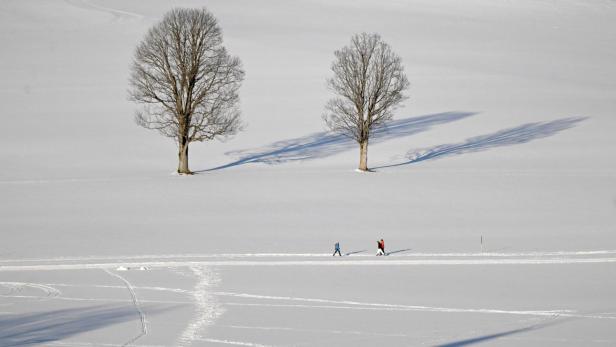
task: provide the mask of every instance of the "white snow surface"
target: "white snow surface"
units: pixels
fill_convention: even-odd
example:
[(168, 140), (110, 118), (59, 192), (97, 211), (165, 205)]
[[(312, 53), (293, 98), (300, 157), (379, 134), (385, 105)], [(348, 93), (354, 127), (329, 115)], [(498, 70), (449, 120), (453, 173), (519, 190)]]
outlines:
[[(396, 1), (106, 0), (1, 0), (0, 11), (0, 346), (441, 346), (616, 346), (616, 131), (616, 2), (608, 0), (414, 0)], [(177, 156), (174, 142), (134, 125), (135, 105), (127, 100), (129, 67), (134, 48), (148, 30), (172, 7), (207, 7), (219, 20), (228, 50), (241, 58), (247, 76), (240, 93), (245, 130), (229, 140), (190, 145), (190, 165), (196, 176), (173, 176)], [(358, 145), (326, 131), (321, 116), (330, 94), (325, 85), (334, 51), (348, 43), (352, 33), (377, 31), (402, 58), (410, 83), (409, 98), (387, 127), (376, 132), (369, 148), (370, 173), (357, 173)], [(377, 239), (384, 238), (388, 257), (375, 257)], [(344, 256), (332, 258), (333, 243), (340, 242)]]

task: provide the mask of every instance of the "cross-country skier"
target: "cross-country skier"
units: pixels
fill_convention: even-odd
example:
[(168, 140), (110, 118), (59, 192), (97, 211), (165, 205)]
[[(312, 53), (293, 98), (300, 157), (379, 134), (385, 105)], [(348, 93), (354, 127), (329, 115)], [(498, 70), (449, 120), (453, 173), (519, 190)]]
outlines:
[(341, 255), (340, 246), (339, 242), (336, 242), (335, 245), (335, 250), (332, 256), (335, 256), (337, 252), (340, 257)]
[(384, 248), (384, 242), (381, 238), (381, 240), (377, 241), (377, 251), (376, 255), (378, 256), (382, 256), (385, 255)]

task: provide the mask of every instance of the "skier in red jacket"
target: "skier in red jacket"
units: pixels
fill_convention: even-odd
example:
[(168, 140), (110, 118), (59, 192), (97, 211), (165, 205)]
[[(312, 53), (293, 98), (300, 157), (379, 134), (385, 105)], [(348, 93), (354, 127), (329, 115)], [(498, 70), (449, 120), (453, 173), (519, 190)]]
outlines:
[(379, 241), (377, 241), (377, 248), (378, 246), (377, 252), (377, 256), (379, 256), (386, 255), (385, 250), (384, 240), (382, 239)]

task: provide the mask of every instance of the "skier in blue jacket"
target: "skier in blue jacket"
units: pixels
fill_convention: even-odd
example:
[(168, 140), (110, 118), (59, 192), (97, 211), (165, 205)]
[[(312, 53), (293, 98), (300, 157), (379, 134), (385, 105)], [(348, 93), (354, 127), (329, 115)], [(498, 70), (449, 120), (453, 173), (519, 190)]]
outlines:
[(336, 242), (335, 245), (335, 250), (332, 256), (335, 256), (337, 252), (340, 257), (341, 255), (340, 246), (339, 242)]

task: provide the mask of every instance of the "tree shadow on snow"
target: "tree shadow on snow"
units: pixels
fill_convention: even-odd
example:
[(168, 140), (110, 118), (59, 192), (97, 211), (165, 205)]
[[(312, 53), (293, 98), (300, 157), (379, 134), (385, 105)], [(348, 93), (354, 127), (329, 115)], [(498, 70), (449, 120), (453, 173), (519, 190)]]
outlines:
[(560, 119), (548, 122), (543, 122), (529, 123), (512, 128), (501, 130), (494, 133), (470, 138), (463, 142), (452, 144), (445, 144), (423, 149), (409, 151), (405, 156), (408, 160), (405, 162), (377, 167), (373, 169), (380, 169), (406, 165), (428, 160), (474, 152), (477, 152), (503, 146), (507, 146), (526, 143), (534, 140), (548, 137), (575, 126), (580, 122), (588, 118), (585, 117), (573, 117)]
[[(302, 137), (275, 142), (263, 148), (232, 151), (225, 154), (240, 158), (225, 165), (205, 170), (196, 171), (196, 173), (224, 169), (250, 163), (261, 163), (273, 165), (294, 161), (315, 159), (328, 157), (358, 147), (357, 143), (353, 140), (342, 135), (329, 132), (320, 132)], [(372, 144), (378, 143), (397, 138), (408, 136), (428, 130), (433, 126), (459, 120), (477, 114), (470, 112), (445, 112), (436, 114), (393, 120), (374, 130), (370, 140)]]
[[(17, 346), (47, 343), (64, 339), (74, 335), (120, 323), (140, 319), (134, 307), (130, 306), (107, 306), (98, 305), (87, 307), (65, 309), (43, 312), (13, 315), (7, 315), (0, 317), (0, 346)], [(152, 315), (172, 308), (165, 308), (146, 307), (147, 313)]]
[(481, 336), (439, 345), (436, 347), (459, 347), (482, 343), (492, 340), (511, 335), (533, 331), (545, 328), (554, 325), (561, 324), (571, 319), (569, 318), (567, 319), (554, 320), (544, 323), (537, 324), (526, 327), (502, 332), (498, 333)]

